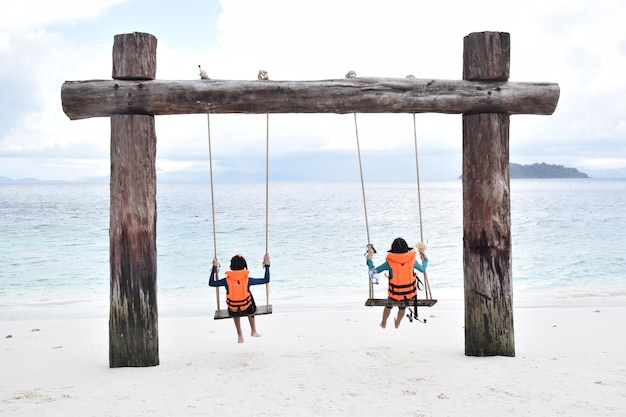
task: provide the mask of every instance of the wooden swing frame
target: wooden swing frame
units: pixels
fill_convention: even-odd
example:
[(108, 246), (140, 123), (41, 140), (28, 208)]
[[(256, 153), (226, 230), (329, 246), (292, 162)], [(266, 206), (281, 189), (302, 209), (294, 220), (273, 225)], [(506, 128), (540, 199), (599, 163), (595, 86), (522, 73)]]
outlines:
[(437, 113), (462, 115), (463, 156), (462, 161), (463, 195), (463, 258), (465, 318), (465, 355), (470, 356), (515, 356), (513, 320), (509, 175), (509, 131), (511, 114), (553, 115), (559, 101), (560, 89), (557, 83), (533, 82), (509, 82), (510, 64), (510, 34), (505, 32), (473, 32), (463, 38), (463, 80), (369, 78), (344, 80), (306, 81), (156, 80), (156, 36), (147, 33), (117, 34), (114, 39), (112, 80), (65, 81), (61, 89), (62, 108), (70, 120), (109, 116), (111, 124), (110, 252), (109, 366), (113, 368), (127, 366), (154, 366), (159, 364), (156, 240), (156, 142), (155, 115), (179, 114), (238, 113)]

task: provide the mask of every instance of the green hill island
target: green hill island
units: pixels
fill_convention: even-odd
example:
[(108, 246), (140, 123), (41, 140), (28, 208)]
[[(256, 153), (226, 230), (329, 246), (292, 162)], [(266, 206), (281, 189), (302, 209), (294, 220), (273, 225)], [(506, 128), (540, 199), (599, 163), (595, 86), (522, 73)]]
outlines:
[(510, 179), (537, 179), (560, 178), (589, 178), (587, 174), (579, 171), (575, 168), (570, 168), (559, 165), (555, 165), (543, 163), (535, 163), (531, 165), (522, 165), (514, 163), (510, 163)]

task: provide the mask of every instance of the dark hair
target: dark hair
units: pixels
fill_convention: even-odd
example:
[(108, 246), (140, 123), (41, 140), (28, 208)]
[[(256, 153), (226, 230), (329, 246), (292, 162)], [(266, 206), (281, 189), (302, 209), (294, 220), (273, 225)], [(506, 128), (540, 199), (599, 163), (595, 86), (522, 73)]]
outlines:
[(240, 270), (247, 269), (247, 263), (244, 257), (238, 254), (239, 255), (236, 255), (231, 258), (230, 267), (231, 270)]
[(409, 247), (406, 241), (402, 238), (397, 238), (392, 242), (391, 249), (387, 252), (394, 253), (404, 253), (408, 252), (414, 248)]

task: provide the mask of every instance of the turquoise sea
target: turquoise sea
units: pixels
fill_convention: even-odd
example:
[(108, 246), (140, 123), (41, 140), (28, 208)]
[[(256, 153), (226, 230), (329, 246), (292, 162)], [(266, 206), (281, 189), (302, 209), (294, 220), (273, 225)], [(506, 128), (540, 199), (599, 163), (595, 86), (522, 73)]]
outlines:
[[(108, 317), (109, 287), (108, 229), (109, 225), (109, 184), (0, 185), (0, 320), (72, 317)], [(626, 180), (566, 179), (558, 180), (511, 180), (514, 300), (516, 305), (574, 302), (600, 296), (617, 298), (626, 296)], [(275, 311), (336, 310), (362, 307), (369, 291), (364, 255), (367, 238), (360, 182), (273, 182), (269, 190), (269, 252), (272, 260), (270, 301)], [(215, 290), (206, 286), (214, 253), (209, 183), (161, 183), (157, 192), (158, 305), (161, 315), (212, 315), (216, 307)], [(422, 225), (430, 261), (428, 275), (433, 294), (442, 304), (462, 306), (463, 294), (462, 244), (462, 181), (421, 183)], [(225, 269), (231, 256), (240, 253), (247, 257), (252, 277), (262, 276), (261, 260), (265, 250), (265, 183), (219, 183), (215, 190), (217, 255)], [(394, 237), (402, 236), (413, 244), (421, 238), (416, 182), (375, 182), (366, 184), (367, 208), (371, 241), (379, 251), (374, 261), (379, 264)], [(265, 289), (254, 289), (258, 303), (265, 303)], [(384, 297), (385, 287), (381, 285), (376, 294)]]

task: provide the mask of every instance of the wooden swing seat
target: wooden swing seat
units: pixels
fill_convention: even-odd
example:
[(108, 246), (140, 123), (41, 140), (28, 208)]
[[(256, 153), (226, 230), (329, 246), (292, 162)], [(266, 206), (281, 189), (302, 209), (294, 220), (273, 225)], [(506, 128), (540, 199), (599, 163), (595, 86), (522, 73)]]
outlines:
[[(365, 302), (365, 306), (373, 307), (377, 307), (390, 305), (395, 307), (402, 306), (412, 307), (413, 305), (412, 301), (409, 301), (408, 306), (406, 301), (399, 301), (386, 299), (370, 298)], [(431, 307), (437, 303), (437, 299), (418, 299), (416, 304), (420, 307)]]
[[(255, 316), (258, 315), (272, 314), (272, 305), (260, 305), (262, 306), (257, 306), (256, 310), (253, 315)], [(215, 320), (222, 319), (227, 319), (232, 318), (228, 313), (228, 309), (225, 309), (221, 310), (216, 310), (215, 313), (214, 318)]]

